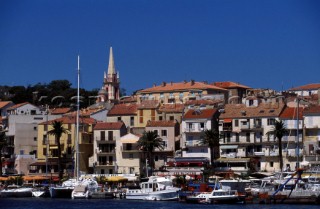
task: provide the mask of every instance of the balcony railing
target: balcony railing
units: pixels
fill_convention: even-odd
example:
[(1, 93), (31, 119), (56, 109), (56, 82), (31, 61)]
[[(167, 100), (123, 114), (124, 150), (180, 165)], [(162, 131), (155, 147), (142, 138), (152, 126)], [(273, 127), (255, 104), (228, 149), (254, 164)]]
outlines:
[(199, 128), (193, 127), (191, 128), (187, 128), (186, 127), (185, 132), (201, 132), (206, 130), (206, 128), (202, 128), (198, 127)]

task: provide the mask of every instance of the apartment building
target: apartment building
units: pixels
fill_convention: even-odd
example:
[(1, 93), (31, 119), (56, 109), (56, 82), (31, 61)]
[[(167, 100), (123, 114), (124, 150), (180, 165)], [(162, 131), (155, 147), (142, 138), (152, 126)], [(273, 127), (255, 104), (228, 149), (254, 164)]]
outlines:
[(122, 121), (118, 122), (98, 122), (94, 127), (94, 143), (93, 150), (94, 148), (93, 157), (93, 169), (95, 174), (113, 174), (118, 172), (117, 163), (116, 147), (119, 142), (121, 137), (127, 133), (127, 129), (124, 123)]

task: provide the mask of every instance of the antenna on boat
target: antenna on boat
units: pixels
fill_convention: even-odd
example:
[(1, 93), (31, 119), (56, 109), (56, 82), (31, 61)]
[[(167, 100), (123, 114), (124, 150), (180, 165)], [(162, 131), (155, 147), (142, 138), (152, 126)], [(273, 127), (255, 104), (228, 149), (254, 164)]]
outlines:
[(80, 89), (79, 91), (80, 87), (79, 85), (80, 81), (80, 57), (78, 54), (78, 62), (77, 79), (77, 102), (76, 107), (77, 105), (76, 120), (76, 142), (75, 140), (76, 146), (76, 178), (78, 181), (79, 175), (79, 109)]

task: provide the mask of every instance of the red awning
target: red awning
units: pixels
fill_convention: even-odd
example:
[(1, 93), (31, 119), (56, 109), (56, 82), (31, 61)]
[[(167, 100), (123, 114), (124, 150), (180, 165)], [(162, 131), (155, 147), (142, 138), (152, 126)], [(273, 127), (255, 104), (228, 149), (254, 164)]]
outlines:
[(223, 122), (226, 123), (231, 123), (232, 121), (232, 119), (224, 119)]

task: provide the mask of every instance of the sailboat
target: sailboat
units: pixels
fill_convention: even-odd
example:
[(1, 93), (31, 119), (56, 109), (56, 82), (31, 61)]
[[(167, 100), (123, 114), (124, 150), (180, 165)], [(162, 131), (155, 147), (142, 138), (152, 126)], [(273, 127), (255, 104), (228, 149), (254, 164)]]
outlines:
[(88, 178), (80, 178), (79, 171), (80, 166), (79, 161), (79, 117), (80, 97), (80, 68), (80, 58), (78, 55), (78, 73), (77, 100), (77, 104), (76, 125), (76, 139), (75, 143), (76, 147), (76, 168), (75, 170), (76, 182), (71, 193), (71, 197), (72, 199), (76, 199), (91, 198), (93, 192), (96, 192), (98, 189), (98, 184), (94, 179)]
[(76, 138), (75, 142), (76, 146), (76, 160), (75, 164), (76, 164), (75, 174), (75, 178), (73, 179), (69, 179), (63, 182), (61, 186), (50, 187), (50, 196), (53, 198), (71, 198), (75, 187), (78, 185), (79, 169), (79, 100), (80, 94), (79, 92), (80, 86), (79, 82), (80, 78), (80, 58), (78, 54), (78, 68), (77, 72), (78, 76), (77, 87), (77, 99), (76, 126)]

